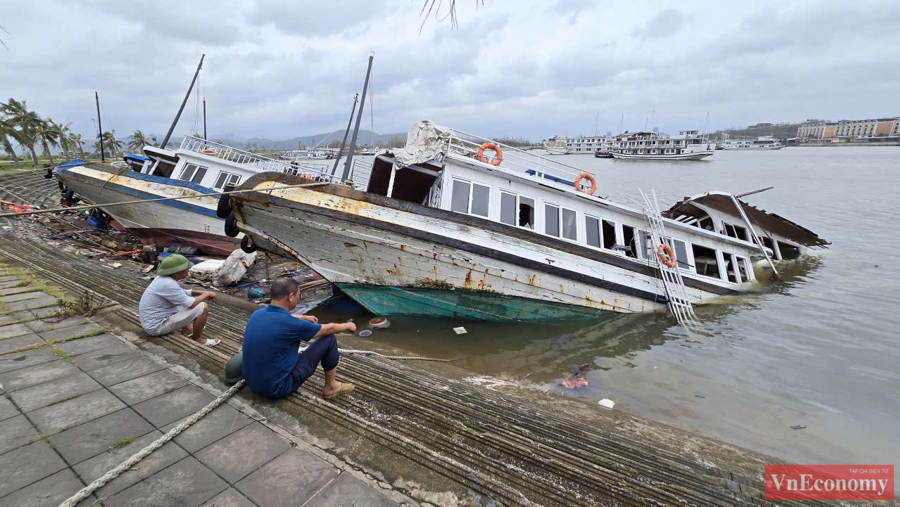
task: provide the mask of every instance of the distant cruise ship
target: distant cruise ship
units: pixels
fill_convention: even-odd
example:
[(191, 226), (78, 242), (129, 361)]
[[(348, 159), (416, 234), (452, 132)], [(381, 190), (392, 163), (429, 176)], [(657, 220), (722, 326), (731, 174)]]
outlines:
[(664, 137), (654, 132), (638, 132), (621, 134), (616, 139), (611, 150), (613, 157), (617, 159), (666, 160), (698, 160), (713, 155), (715, 144), (699, 134), (698, 130), (680, 131), (677, 136)]
[(554, 137), (543, 142), (544, 148), (551, 154), (557, 155), (566, 154), (577, 154), (596, 155), (598, 152), (602, 154), (608, 153), (616, 136), (576, 136), (574, 137)]
[(726, 150), (777, 150), (785, 147), (779, 140), (772, 136), (761, 136), (754, 140), (730, 140), (722, 142), (722, 148)]

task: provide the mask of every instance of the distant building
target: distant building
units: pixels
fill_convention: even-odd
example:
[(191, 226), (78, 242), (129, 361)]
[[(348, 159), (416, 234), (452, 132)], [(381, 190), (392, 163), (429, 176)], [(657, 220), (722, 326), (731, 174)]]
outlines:
[(748, 127), (748, 129), (759, 128), (772, 127), (774, 123), (770, 123), (766, 122), (767, 123), (758, 123), (754, 125)]
[(836, 122), (827, 122), (816, 120), (802, 124), (798, 129), (797, 137), (804, 141), (820, 139), (842, 139), (880, 137), (895, 136), (900, 135), (900, 116), (891, 118), (886, 118), (859, 120), (843, 120)]

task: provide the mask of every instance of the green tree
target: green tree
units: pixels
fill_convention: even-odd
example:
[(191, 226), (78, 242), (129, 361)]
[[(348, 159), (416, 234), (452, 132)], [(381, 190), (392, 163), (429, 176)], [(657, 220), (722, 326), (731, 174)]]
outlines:
[(28, 149), (32, 157), (33, 163), (37, 164), (37, 156), (34, 147), (38, 141), (37, 131), (41, 122), (40, 117), (34, 111), (28, 111), (26, 101), (17, 101), (11, 97), (6, 103), (0, 103), (0, 112), (6, 115), (7, 119), (11, 121), (15, 131), (12, 136), (21, 147)]
[(36, 125), (36, 132), (37, 138), (41, 143), (43, 152), (49, 159), (50, 164), (54, 163), (52, 156), (51, 147), (59, 147), (58, 135), (59, 134), (55, 124), (49, 117), (47, 120), (39, 120)]
[(64, 156), (67, 160), (70, 159), (70, 148), (73, 146), (70, 141), (71, 129), (70, 130), (71, 123), (67, 123), (63, 124), (55, 124), (55, 131), (57, 134), (57, 138), (59, 145), (63, 150)]
[(144, 146), (153, 144), (151, 140), (140, 130), (135, 130), (133, 134), (128, 138), (127, 149), (134, 151), (139, 152)]
[(16, 153), (10, 140), (11, 137), (15, 139), (16, 131), (13, 121), (8, 118), (0, 118), (0, 142), (2, 144), (4, 151), (12, 157), (15, 162), (20, 161)]
[(77, 148), (80, 158), (84, 158), (85, 154), (83, 148), (84, 142), (81, 134), (70, 133), (69, 138), (69, 145), (73, 147)]

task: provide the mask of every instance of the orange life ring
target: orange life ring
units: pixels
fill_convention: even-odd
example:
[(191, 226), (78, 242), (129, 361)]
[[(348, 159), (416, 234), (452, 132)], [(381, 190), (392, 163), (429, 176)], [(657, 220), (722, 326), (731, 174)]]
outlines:
[[(574, 185), (577, 191), (586, 193), (592, 195), (595, 193), (597, 186), (595, 178), (589, 173), (585, 172), (581, 172), (581, 173), (577, 175)], [(591, 184), (591, 188), (589, 190), (585, 191), (582, 189), (580, 184), (583, 179), (589, 180)]]
[(675, 268), (677, 265), (677, 259), (674, 252), (670, 246), (666, 244), (660, 244), (657, 251), (659, 260), (665, 265), (670, 268)]
[(202, 149), (198, 152), (201, 154), (208, 155), (217, 155), (217, 150), (213, 149)]
[(484, 155), (484, 150), (493, 150), (496, 154), (496, 158), (490, 164), (494, 166), (498, 166), (502, 163), (503, 156), (502, 152), (498, 146), (490, 142), (486, 142), (479, 147), (478, 154), (478, 158), (481, 162), (488, 163)]

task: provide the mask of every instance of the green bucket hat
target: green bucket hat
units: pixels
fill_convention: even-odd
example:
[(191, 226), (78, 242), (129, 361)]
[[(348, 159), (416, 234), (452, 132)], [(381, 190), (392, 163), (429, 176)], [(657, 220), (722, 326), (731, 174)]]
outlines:
[(163, 259), (160, 264), (158, 270), (158, 276), (168, 276), (188, 269), (193, 265), (190, 261), (182, 255), (178, 254), (173, 254)]

